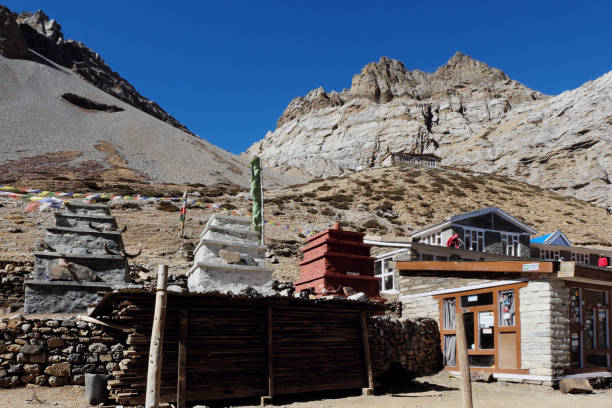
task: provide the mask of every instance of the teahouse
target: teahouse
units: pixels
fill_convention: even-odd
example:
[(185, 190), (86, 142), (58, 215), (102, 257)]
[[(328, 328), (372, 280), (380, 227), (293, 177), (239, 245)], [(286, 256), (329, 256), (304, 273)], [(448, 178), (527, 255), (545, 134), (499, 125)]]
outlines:
[(395, 165), (410, 165), (431, 167), (433, 168), (437, 167), (442, 159), (434, 154), (416, 153), (411, 153), (404, 150), (396, 152), (389, 152), (382, 157), (380, 162), (381, 162), (382, 167), (389, 167)]
[[(612, 377), (612, 349), (610, 345), (611, 327), (610, 323), (612, 286), (612, 269), (570, 261), (529, 259), (524, 256), (530, 253), (529, 235), (533, 230), (497, 209), (486, 209), (452, 218), (448, 221), (428, 228), (415, 234), (432, 240), (432, 244), (445, 241), (445, 230), (463, 227), (459, 234), (474, 253), (472, 259), (477, 260), (490, 249), (507, 258), (502, 260), (488, 259), (478, 262), (462, 258), (455, 261), (415, 259), (411, 251), (396, 256), (395, 268), (398, 274), (400, 298), (403, 306), (403, 318), (433, 318), (439, 322), (444, 365), (451, 371), (458, 369), (455, 356), (456, 340), (455, 317), (458, 312), (464, 312), (470, 368), (492, 372), (498, 378), (551, 385), (567, 376), (594, 377)], [(473, 224), (479, 220), (485, 221), (488, 216), (491, 226)], [(491, 225), (501, 230), (500, 239), (488, 239), (497, 236)], [(511, 231), (517, 227), (524, 231)]]

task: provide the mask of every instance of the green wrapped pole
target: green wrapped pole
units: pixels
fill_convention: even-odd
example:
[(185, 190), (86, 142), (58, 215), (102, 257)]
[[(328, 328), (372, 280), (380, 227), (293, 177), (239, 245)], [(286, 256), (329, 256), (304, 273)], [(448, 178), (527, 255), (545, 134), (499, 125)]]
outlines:
[(253, 219), (252, 223), (254, 231), (258, 233), (261, 245), (264, 245), (264, 229), (263, 206), (263, 194), (261, 161), (259, 157), (255, 157), (251, 162), (251, 173), (252, 177), (251, 182), (251, 196), (253, 204), (252, 211), (253, 215)]

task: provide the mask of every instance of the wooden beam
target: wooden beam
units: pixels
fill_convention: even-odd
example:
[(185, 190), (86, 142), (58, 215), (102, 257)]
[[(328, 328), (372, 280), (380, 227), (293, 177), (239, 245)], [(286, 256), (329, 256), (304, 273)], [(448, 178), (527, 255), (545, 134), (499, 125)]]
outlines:
[(571, 281), (610, 286), (612, 283), (612, 269), (605, 269), (598, 267), (591, 267), (584, 265), (578, 265), (574, 262), (561, 262), (559, 270), (557, 274), (558, 278)]
[(463, 312), (459, 310), (456, 314), (456, 356), (461, 376), (461, 395), (463, 408), (473, 408), (472, 397), (471, 378), (469, 365), (467, 345)]
[(445, 271), (468, 272), (500, 272), (523, 273), (532, 273), (537, 274), (548, 273), (552, 273), (554, 270), (553, 262), (544, 262), (536, 261), (532, 262), (524, 261), (494, 261), (472, 262), (433, 261), (432, 261), (396, 261), (396, 269), (400, 271)]
[(155, 306), (151, 337), (147, 375), (145, 408), (158, 408), (160, 400), (160, 388), (162, 368), (162, 355), (167, 296), (166, 288), (168, 275), (168, 267), (165, 265), (159, 265), (158, 267)]
[(131, 326), (122, 324), (114, 321), (110, 321), (101, 319), (97, 319), (86, 315), (77, 315), (77, 319), (82, 321), (115, 329), (120, 330), (128, 330), (133, 329)]
[(364, 357), (364, 361), (366, 369), (366, 374), (368, 383), (368, 387), (362, 390), (364, 395), (373, 395), (374, 384), (372, 364), (369, 343), (367, 321), (365, 313), (362, 312), (360, 315), (360, 320), (362, 336), (363, 347)]
[(177, 408), (185, 408), (186, 406), (187, 387), (186, 380), (186, 360), (187, 354), (188, 332), (188, 315), (189, 309), (183, 308), (180, 310), (179, 323), (179, 339), (178, 362), (177, 396)]

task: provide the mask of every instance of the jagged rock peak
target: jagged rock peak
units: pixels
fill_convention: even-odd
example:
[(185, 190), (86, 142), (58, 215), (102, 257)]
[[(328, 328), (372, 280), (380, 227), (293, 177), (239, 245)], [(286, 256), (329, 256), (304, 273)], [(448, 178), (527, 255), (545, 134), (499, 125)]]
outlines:
[(361, 72), (352, 78), (351, 88), (338, 93), (332, 91), (328, 95), (321, 87), (311, 91), (304, 97), (294, 98), (277, 121), (277, 128), (295, 119), (317, 110), (342, 105), (353, 100), (362, 105), (369, 103), (385, 104), (399, 98), (408, 100), (428, 102), (457, 97), (458, 101), (478, 99), (482, 100), (493, 99), (502, 94), (507, 101), (511, 104), (540, 99), (545, 96), (528, 88), (521, 84), (512, 80), (503, 72), (458, 51), (442, 66), (432, 73), (428, 73), (418, 70), (409, 71), (401, 61), (384, 56), (377, 62), (370, 62), (362, 68)]
[(493, 83), (499, 81), (506, 81), (510, 79), (504, 72), (496, 68), (491, 67), (485, 63), (474, 59), (468, 55), (463, 54), (457, 51), (446, 64), (438, 68), (432, 75), (432, 80), (437, 80), (478, 85), (482, 83)]
[(59, 43), (63, 42), (64, 37), (61, 31), (61, 26), (53, 19), (49, 20), (49, 18), (43, 11), (39, 9), (34, 14), (26, 11), (22, 12), (16, 19), (19, 24), (26, 24), (37, 32), (43, 35), (52, 41), (59, 44)]
[(0, 55), (4, 55), (8, 58), (19, 59), (26, 58), (28, 53), (28, 46), (20, 30), (19, 25), (16, 21), (16, 15), (4, 6), (0, 5)]

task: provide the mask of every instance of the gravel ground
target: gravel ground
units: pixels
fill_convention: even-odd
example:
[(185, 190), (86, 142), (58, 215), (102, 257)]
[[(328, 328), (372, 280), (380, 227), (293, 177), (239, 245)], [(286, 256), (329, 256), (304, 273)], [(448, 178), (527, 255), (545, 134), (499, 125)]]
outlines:
[[(292, 408), (368, 408), (372, 407), (391, 408), (448, 408), (461, 406), (461, 396), (459, 390), (459, 380), (448, 377), (447, 373), (443, 372), (435, 376), (420, 378), (418, 382), (393, 393), (365, 397), (358, 395), (351, 396), (309, 395), (301, 397), (277, 398), (274, 406)], [(594, 394), (582, 395), (565, 395), (551, 388), (534, 385), (502, 383), (485, 384), (481, 383), (473, 383), (473, 399), (475, 408), (521, 408), (525, 407), (560, 408), (612, 408), (612, 390), (596, 390)], [(0, 389), (0, 408), (60, 407), (65, 408), (87, 408), (85, 386), (69, 386), (56, 388), (31, 386), (12, 389)], [(247, 408), (259, 407), (259, 405), (231, 405)], [(31, 401), (35, 395), (42, 402)]]

